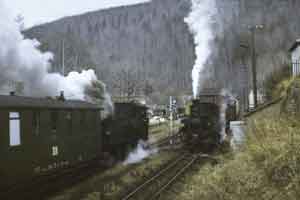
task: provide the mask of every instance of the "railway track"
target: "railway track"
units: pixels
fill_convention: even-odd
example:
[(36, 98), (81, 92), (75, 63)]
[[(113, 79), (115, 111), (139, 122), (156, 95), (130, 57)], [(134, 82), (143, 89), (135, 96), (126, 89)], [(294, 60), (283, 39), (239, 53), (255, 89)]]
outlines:
[(54, 173), (35, 178), (27, 182), (22, 183), (9, 187), (4, 190), (0, 190), (0, 199), (11, 199), (9, 200), (18, 199), (37, 199), (41, 200), (46, 198), (61, 190), (81, 181), (93, 175), (98, 172), (102, 169), (96, 161), (92, 161), (94, 162), (85, 163), (81, 165)]
[(140, 185), (121, 199), (124, 200), (142, 200), (140, 199), (149, 200), (157, 200), (171, 185), (189, 169), (202, 157), (200, 154), (195, 154), (185, 153), (180, 157), (175, 160), (166, 166), (166, 167), (150, 178), (147, 181)]
[(177, 139), (181, 137), (181, 133), (177, 133), (171, 136), (169, 136), (160, 140), (157, 142), (153, 143), (148, 146), (151, 148), (155, 148), (159, 147), (158, 148), (170, 145), (171, 141), (177, 140)]

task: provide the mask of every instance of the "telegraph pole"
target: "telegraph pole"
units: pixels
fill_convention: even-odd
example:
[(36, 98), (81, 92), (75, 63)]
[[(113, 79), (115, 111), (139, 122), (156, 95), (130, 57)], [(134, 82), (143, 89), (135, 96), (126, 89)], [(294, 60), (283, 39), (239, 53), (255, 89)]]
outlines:
[[(245, 61), (245, 57), (243, 55), (240, 68), (239, 78), (239, 82), (241, 85), (241, 89), (240, 91), (243, 108), (242, 112), (247, 112), (249, 108), (249, 96), (248, 98), (249, 92), (249, 78), (248, 80), (249, 74), (249, 70), (247, 66)], [(250, 47), (246, 45), (239, 45), (242, 47), (246, 49), (247, 49)]]
[(65, 42), (63, 38), (62, 43), (62, 75), (65, 76)]
[(257, 63), (256, 46), (256, 42), (255, 44), (256, 39), (255, 34), (256, 34), (256, 30), (262, 29), (265, 27), (262, 25), (256, 25), (254, 26), (250, 26), (249, 29), (251, 33), (251, 51), (252, 69), (252, 77), (253, 85), (254, 103), (254, 108), (256, 108), (258, 104), (258, 100), (257, 81)]
[(251, 33), (251, 45), (252, 49), (251, 53), (252, 67), (252, 74), (253, 86), (254, 102), (254, 108), (256, 108), (258, 103), (257, 96), (257, 66), (256, 55), (255, 38), (255, 29), (254, 27), (250, 29)]

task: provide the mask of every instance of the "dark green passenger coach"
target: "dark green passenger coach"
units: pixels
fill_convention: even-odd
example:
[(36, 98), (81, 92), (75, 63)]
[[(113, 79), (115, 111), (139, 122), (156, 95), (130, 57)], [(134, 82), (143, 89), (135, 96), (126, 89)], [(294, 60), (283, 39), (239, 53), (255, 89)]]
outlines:
[(45, 98), (41, 99), (35, 98), (23, 97), (11, 95), (12, 96), (0, 96), (0, 156), (1, 160), (0, 167), (0, 187), (3, 188), (12, 184), (19, 183), (27, 181), (36, 176), (52, 173), (57, 170), (70, 167), (82, 162), (92, 160), (98, 158), (101, 154), (102, 150), (101, 117), (101, 107), (96, 105), (81, 101), (71, 101), (62, 99), (55, 99)]

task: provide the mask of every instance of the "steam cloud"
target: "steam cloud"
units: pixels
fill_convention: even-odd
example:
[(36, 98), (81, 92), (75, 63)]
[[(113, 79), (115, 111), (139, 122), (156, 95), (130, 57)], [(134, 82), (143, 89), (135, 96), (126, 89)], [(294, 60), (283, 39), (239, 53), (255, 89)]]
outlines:
[(206, 75), (203, 70), (207, 61), (211, 54), (210, 44), (214, 37), (212, 26), (214, 22), (214, 17), (216, 14), (216, 4), (215, 0), (192, 0), (192, 10), (188, 17), (184, 21), (189, 25), (190, 31), (194, 34), (194, 38), (196, 45), (196, 59), (195, 64), (193, 68), (192, 74), (193, 84), (193, 91), (194, 97), (198, 97), (198, 93), (201, 88), (200, 87)]
[(139, 142), (136, 149), (134, 151), (130, 152), (127, 158), (124, 162), (124, 164), (132, 164), (141, 162), (144, 159), (157, 152), (157, 150), (155, 149), (148, 149), (146, 148), (147, 144), (143, 141), (139, 141)]
[[(5, 6), (3, 0), (0, 0), (0, 43), (1, 41), (0, 50), (0, 67), (1, 71), (0, 78), (0, 93), (5, 93), (6, 94), (11, 90), (9, 85), (13, 82), (22, 82), (24, 87), (23, 90), (23, 94), (31, 96), (43, 97), (44, 96), (55, 96), (59, 95), (60, 91), (64, 91), (67, 98), (76, 99), (87, 100), (85, 91), (87, 86), (92, 86), (92, 82), (97, 81), (96, 73), (92, 70), (82, 71), (81, 73), (75, 72), (71, 72), (65, 77), (57, 73), (48, 73), (48, 71), (51, 66), (49, 62), (53, 57), (52, 53), (43, 53), (38, 50), (39, 42), (35, 40), (24, 39), (24, 37), (21, 33), (18, 26), (15, 22), (13, 17)], [(106, 93), (105, 86), (102, 91)]]

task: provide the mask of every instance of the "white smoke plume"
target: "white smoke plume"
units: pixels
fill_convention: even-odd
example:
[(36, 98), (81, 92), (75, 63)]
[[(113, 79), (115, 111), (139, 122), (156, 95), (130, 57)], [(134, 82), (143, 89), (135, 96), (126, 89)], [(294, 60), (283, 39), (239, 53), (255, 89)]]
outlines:
[(143, 160), (153, 154), (157, 152), (157, 150), (155, 149), (151, 149), (147, 148), (148, 145), (143, 141), (139, 141), (137, 148), (134, 151), (130, 152), (128, 156), (124, 162), (124, 164), (132, 164), (141, 162)]
[(92, 83), (86, 87), (85, 86), (86, 101), (87, 99), (90, 103), (91, 102), (102, 105), (103, 109), (102, 116), (105, 118), (111, 116), (114, 110), (113, 101), (112, 103), (111, 97), (107, 91), (106, 89), (106, 85), (102, 82), (97, 80), (98, 81), (92, 81)]
[(191, 12), (185, 21), (189, 26), (190, 30), (194, 35), (194, 40), (196, 44), (196, 60), (193, 69), (192, 73), (193, 85), (193, 91), (194, 97), (197, 97), (202, 83), (206, 77), (206, 74), (202, 72), (211, 54), (211, 43), (214, 38), (214, 34), (212, 28), (214, 22), (214, 18), (216, 14), (216, 4), (215, 0), (192, 0), (192, 8)]
[(67, 99), (77, 99), (86, 100), (85, 88), (91, 85), (92, 82), (97, 80), (96, 73), (92, 70), (82, 71), (81, 73), (75, 72), (71, 72), (65, 77), (57, 73), (48, 73), (48, 71), (51, 66), (49, 61), (54, 57), (51, 53), (43, 53), (38, 50), (39, 42), (35, 40), (24, 39), (24, 37), (21, 33), (17, 24), (14, 20), (14, 18), (4, 4), (3, 0), (0, 0), (0, 48), (0, 94), (6, 94), (10, 91), (11, 83), (20, 82), (23, 84), (23, 95), (40, 97), (49, 96), (59, 96), (60, 91), (64, 91), (65, 95)]

